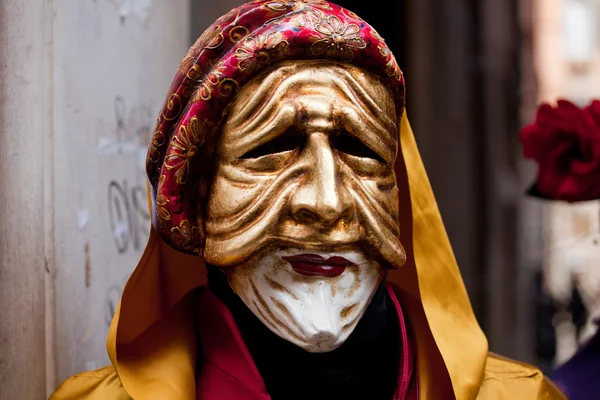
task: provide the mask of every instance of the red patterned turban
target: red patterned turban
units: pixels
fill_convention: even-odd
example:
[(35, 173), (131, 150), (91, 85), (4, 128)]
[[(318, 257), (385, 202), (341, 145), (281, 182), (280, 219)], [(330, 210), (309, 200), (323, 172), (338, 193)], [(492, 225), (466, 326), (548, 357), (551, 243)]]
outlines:
[(214, 151), (214, 139), (220, 131), (220, 123), (237, 91), (252, 78), (277, 63), (288, 60), (328, 59), (336, 62), (349, 63), (379, 75), (396, 94), (397, 116), (401, 117), (404, 104), (404, 85), (403, 76), (394, 57), (381, 36), (370, 26), (353, 12), (323, 0), (258, 0), (238, 7), (220, 18), (202, 34), (183, 59), (173, 81), (157, 122), (147, 156), (147, 172), (152, 189), (153, 201), (153, 224), (165, 242), (179, 251), (199, 255), (202, 250), (204, 200), (208, 183), (206, 178), (211, 174), (211, 156)]

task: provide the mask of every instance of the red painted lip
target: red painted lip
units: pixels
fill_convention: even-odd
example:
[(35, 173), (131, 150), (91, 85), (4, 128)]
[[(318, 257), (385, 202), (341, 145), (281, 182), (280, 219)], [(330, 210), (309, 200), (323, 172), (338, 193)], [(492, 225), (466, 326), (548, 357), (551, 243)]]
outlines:
[(354, 264), (345, 258), (338, 256), (331, 257), (327, 259), (319, 255), (313, 254), (301, 254), (299, 255), (282, 257), (283, 260), (289, 262), (295, 272), (305, 276), (314, 276), (335, 277), (340, 275), (345, 271), (346, 267)]

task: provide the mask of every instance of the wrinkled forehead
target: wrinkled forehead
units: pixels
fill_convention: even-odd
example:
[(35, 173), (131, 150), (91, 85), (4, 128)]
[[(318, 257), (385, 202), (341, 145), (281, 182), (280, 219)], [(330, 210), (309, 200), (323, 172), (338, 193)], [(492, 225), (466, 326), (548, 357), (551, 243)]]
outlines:
[(286, 61), (249, 81), (237, 94), (231, 105), (224, 126), (226, 131), (242, 125), (247, 125), (249, 121), (272, 112), (283, 104), (292, 101), (301, 106), (310, 103), (310, 99), (323, 98), (328, 96), (342, 108), (342, 112), (356, 113), (374, 122), (395, 141), (397, 140), (396, 119), (396, 107), (393, 93), (378, 76), (353, 65), (322, 60), (310, 61)]

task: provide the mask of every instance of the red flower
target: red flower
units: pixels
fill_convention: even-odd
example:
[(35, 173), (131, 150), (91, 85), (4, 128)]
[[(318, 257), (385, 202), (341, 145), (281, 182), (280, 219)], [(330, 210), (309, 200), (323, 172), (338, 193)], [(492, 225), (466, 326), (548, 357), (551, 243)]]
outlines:
[(596, 100), (583, 110), (567, 100), (559, 100), (555, 108), (545, 103), (539, 107), (535, 122), (523, 128), (520, 134), (520, 139), (523, 145), (525, 157), (536, 161), (539, 166), (537, 180), (532, 190), (532, 194), (555, 200), (562, 200), (572, 202), (600, 199), (600, 101)]

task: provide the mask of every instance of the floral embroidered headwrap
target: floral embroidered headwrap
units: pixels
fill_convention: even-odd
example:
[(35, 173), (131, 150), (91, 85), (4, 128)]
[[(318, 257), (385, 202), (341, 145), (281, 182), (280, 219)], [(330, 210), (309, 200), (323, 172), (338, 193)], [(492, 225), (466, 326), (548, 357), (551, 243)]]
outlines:
[(171, 86), (164, 106), (160, 113), (147, 156), (147, 172), (152, 189), (153, 201), (153, 224), (165, 242), (177, 250), (192, 254), (200, 254), (202, 250), (202, 196), (207, 184), (201, 180), (208, 174), (211, 138), (219, 132), (220, 122), (236, 92), (245, 83), (272, 64), (287, 60), (330, 59), (337, 62), (350, 63), (381, 76), (396, 94), (397, 114), (400, 119), (404, 105), (404, 79), (396, 61), (383, 39), (375, 30), (353, 12), (323, 0), (258, 0), (238, 7), (220, 18), (202, 34), (183, 59)]

